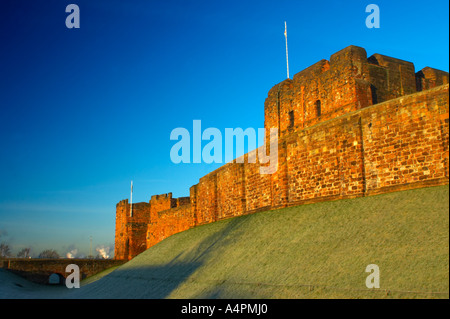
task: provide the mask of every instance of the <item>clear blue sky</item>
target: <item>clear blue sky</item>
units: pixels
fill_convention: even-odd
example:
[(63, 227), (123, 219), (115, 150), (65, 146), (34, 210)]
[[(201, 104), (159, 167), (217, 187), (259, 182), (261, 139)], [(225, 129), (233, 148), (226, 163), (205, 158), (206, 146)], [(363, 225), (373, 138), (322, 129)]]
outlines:
[[(14, 252), (29, 245), (35, 255), (47, 248), (55, 249), (62, 255), (75, 247), (79, 254), (88, 254), (90, 235), (94, 245), (114, 246), (115, 203), (129, 197), (130, 179), (134, 181), (133, 202), (148, 201), (151, 195), (172, 192), (175, 197), (189, 196), (189, 187), (197, 183), (199, 178), (219, 166), (203, 164), (172, 164), (169, 154), (174, 142), (168, 138), (175, 127), (191, 129), (193, 119), (201, 119), (203, 128), (264, 127), (264, 101), (270, 88), (286, 78), (284, 20), (288, 24), (290, 76), (351, 44), (364, 47), (369, 55), (379, 53), (414, 62), (417, 71), (427, 66), (449, 71), (449, 30), (448, 1), (343, 1), (235, 1), (170, 1), (54, 0), (40, 1), (2, 0), (0, 7), (0, 231)], [(381, 29), (367, 29), (365, 8), (370, 2), (380, 6)], [(80, 29), (67, 29), (65, 6), (75, 2), (80, 8)]]

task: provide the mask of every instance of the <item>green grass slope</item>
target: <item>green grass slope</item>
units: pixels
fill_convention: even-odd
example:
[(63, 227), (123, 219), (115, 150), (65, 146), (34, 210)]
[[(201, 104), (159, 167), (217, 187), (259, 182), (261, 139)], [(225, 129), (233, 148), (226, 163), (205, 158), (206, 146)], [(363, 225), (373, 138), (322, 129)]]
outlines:
[[(70, 297), (85, 298), (449, 298), (449, 185), (393, 193), (369, 197), (299, 206), (238, 217), (202, 226), (171, 236), (102, 278), (70, 293)], [(380, 289), (368, 289), (365, 284), (368, 274), (365, 270), (368, 264), (377, 264), (380, 270)]]

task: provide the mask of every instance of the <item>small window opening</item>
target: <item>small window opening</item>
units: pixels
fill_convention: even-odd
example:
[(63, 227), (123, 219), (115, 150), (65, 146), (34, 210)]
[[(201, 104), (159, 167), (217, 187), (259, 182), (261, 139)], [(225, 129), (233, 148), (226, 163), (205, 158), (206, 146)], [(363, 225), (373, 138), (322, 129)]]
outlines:
[(294, 111), (290, 111), (289, 114), (289, 127), (292, 128), (294, 127)]
[(321, 102), (322, 101), (318, 100), (316, 102), (316, 111), (317, 117), (320, 117), (321, 115)]

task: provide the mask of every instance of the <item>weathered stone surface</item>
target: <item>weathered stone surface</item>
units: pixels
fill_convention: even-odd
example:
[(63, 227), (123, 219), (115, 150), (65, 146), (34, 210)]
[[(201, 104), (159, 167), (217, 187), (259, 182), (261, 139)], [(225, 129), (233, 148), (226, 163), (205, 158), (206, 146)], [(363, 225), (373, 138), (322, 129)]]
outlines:
[(129, 216), (130, 206), (127, 200), (119, 202), (116, 209), (116, 236), (115, 257), (129, 259), (171, 235), (195, 226), (254, 212), (306, 203), (355, 197), (426, 186), (447, 184), (449, 176), (449, 119), (448, 72), (427, 68), (415, 73), (413, 63), (377, 54), (367, 58), (365, 49), (354, 46), (350, 46), (330, 56), (330, 61), (322, 60), (273, 87), (269, 92), (265, 104), (265, 114), (266, 142), (270, 128), (278, 128), (278, 162), (276, 174), (261, 175), (257, 149), (246, 154), (244, 163), (229, 163), (201, 178), (198, 184), (191, 187), (189, 198), (173, 199), (171, 193), (152, 196), (150, 202), (133, 204), (133, 217)]

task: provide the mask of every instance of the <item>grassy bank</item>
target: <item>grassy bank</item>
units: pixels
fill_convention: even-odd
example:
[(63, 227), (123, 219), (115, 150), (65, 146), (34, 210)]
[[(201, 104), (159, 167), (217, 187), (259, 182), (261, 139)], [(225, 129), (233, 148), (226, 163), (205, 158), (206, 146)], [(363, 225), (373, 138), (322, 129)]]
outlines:
[[(104, 277), (74, 292), (75, 297), (102, 298), (449, 298), (449, 189), (448, 185), (354, 199), (305, 205), (239, 217), (202, 226), (171, 236)], [(377, 264), (380, 269), (380, 290), (366, 289), (365, 281), (368, 274), (365, 270), (368, 264)]]

